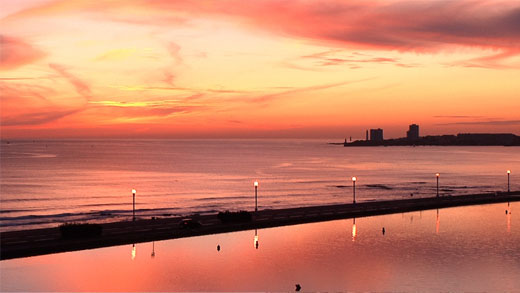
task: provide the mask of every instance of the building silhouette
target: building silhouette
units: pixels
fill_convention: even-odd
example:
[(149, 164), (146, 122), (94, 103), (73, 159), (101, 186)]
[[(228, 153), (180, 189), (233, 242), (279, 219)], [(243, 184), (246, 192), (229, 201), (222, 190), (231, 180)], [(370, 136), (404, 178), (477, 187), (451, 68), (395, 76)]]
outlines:
[(377, 129), (370, 129), (370, 141), (381, 142), (383, 142), (384, 138), (383, 137), (383, 129), (379, 128)]
[(410, 140), (415, 140), (419, 139), (419, 126), (416, 124), (411, 124), (410, 126), (409, 124), (409, 129), (407, 132), (407, 139)]

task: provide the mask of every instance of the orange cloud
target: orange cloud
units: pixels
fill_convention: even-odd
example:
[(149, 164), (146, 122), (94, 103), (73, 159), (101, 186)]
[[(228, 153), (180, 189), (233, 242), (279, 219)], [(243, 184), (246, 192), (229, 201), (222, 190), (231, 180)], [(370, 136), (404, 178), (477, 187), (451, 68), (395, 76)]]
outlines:
[(3, 35), (0, 35), (0, 46), (1, 50), (0, 57), (0, 70), (11, 70), (27, 64), (29, 64), (39, 60), (46, 56), (44, 52), (34, 47), (23, 40), (19, 38), (12, 37)]

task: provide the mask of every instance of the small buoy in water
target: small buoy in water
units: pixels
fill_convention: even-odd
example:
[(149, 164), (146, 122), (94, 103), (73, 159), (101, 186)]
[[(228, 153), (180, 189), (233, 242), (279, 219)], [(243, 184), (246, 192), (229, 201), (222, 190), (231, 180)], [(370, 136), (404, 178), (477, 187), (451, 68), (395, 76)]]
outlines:
[(300, 291), (301, 289), (301, 288), (300, 284), (295, 284), (295, 288), (296, 286), (295, 291)]
[(385, 228), (383, 226), (382, 230), (382, 234), (385, 235)]
[(217, 251), (220, 251), (220, 245), (217, 245)]

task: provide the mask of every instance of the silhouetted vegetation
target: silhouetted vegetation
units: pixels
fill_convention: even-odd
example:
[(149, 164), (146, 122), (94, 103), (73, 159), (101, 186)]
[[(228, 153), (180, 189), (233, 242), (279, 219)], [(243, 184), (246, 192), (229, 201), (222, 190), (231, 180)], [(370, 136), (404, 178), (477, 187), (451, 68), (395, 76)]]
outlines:
[(217, 217), (221, 220), (222, 223), (234, 223), (249, 222), (252, 220), (252, 216), (250, 212), (246, 211), (242, 211), (234, 212), (227, 211), (225, 212), (219, 212)]
[(102, 226), (98, 224), (80, 223), (65, 223), (59, 226), (62, 238), (70, 239), (81, 238), (85, 238), (99, 236), (102, 234)]

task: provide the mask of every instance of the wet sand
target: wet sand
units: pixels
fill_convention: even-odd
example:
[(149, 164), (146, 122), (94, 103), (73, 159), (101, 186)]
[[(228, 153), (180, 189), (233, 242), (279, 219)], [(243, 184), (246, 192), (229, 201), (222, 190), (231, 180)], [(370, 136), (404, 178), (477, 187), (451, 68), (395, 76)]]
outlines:
[(216, 214), (190, 217), (201, 223), (201, 227), (190, 229), (181, 229), (179, 224), (184, 217), (171, 218), (139, 219), (135, 221), (127, 221), (101, 224), (103, 230), (102, 235), (94, 237), (77, 239), (63, 239), (58, 228), (51, 228), (4, 232), (0, 234), (0, 260), (47, 254), (145, 242), (246, 230), (340, 219), (355, 218), (396, 213), (461, 206), (516, 201), (520, 201), (520, 191), (507, 193), (494, 193), (454, 196), (370, 202), (364, 202), (353, 204), (331, 205), (271, 210), (261, 210), (253, 214), (253, 221), (243, 223), (221, 223)]

